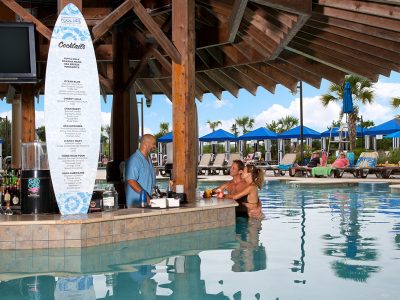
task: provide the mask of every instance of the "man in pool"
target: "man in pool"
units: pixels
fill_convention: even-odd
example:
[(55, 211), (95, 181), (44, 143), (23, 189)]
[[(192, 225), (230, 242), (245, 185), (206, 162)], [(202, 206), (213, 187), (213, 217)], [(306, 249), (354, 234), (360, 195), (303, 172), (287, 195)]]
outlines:
[(243, 172), (245, 166), (243, 162), (240, 160), (234, 160), (230, 168), (230, 176), (232, 176), (232, 180), (229, 181), (217, 187), (212, 190), (212, 194), (214, 194), (219, 190), (223, 191), (225, 190), (230, 194), (239, 192), (245, 189), (248, 185), (245, 180), (242, 179), (241, 175)]

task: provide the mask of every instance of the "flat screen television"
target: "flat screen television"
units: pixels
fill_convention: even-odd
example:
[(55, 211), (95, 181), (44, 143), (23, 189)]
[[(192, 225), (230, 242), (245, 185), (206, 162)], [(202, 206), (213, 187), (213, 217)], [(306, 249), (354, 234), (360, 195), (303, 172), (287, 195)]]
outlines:
[(0, 82), (19, 83), (30, 83), (35, 82), (37, 77), (36, 68), (35, 35), (35, 31), (34, 24), (21, 22), (6, 23), (0, 22)]

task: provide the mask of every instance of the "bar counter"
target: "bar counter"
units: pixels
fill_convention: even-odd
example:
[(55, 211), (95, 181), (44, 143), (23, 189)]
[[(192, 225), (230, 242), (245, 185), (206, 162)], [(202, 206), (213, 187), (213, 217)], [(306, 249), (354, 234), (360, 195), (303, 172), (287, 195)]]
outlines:
[(210, 198), (212, 199), (199, 199), (195, 202), (180, 207), (163, 209), (141, 208), (135, 208), (123, 209), (111, 212), (101, 212), (82, 215), (72, 215), (68, 216), (56, 215), (0, 215), (0, 250), (63, 248), (80, 248), (153, 237), (214, 228), (235, 225), (235, 207), (237, 203), (233, 200)]

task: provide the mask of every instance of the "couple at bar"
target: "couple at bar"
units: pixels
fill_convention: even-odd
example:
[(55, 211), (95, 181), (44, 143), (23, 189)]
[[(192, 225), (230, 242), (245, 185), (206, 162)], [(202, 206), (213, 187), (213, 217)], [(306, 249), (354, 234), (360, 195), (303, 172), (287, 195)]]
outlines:
[(224, 198), (235, 200), (237, 201), (239, 205), (236, 209), (236, 216), (262, 219), (264, 216), (262, 212), (262, 206), (258, 194), (258, 189), (261, 190), (264, 180), (264, 172), (253, 165), (246, 165), (240, 160), (234, 160), (230, 169), (230, 175), (234, 178), (211, 191), (215, 194), (225, 190), (228, 194), (224, 194)]

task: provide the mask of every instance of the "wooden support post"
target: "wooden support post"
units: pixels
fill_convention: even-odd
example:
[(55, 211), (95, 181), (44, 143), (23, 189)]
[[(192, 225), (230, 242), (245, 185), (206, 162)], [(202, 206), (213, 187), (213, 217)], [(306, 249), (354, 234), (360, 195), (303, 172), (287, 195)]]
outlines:
[(21, 109), (22, 115), (21, 138), (22, 142), (33, 142), (35, 139), (35, 116), (34, 91), (35, 93), (34, 85), (24, 84), (22, 87), (22, 91), (21, 95), (22, 103)]
[(12, 99), (12, 121), (11, 128), (12, 126), (11, 133), (11, 154), (12, 158), (11, 167), (16, 169), (21, 167), (21, 111), (21, 99)]
[[(112, 141), (112, 157), (114, 161), (126, 161), (133, 152), (137, 150), (138, 130), (136, 129), (136, 132), (132, 132), (130, 128), (137, 128), (130, 123), (137, 122), (137, 117), (130, 121), (130, 116), (131, 106), (136, 104), (136, 97), (131, 101), (129, 90), (124, 89), (129, 78), (128, 46), (126, 27), (123, 25), (113, 27), (113, 92), (112, 115), (111, 121)], [(115, 185), (122, 201), (124, 201), (125, 197), (124, 184), (120, 183)], [(136, 143), (131, 143), (131, 141), (136, 141)]]
[(181, 61), (178, 65), (173, 59), (172, 68), (172, 91), (173, 113), (173, 177), (176, 184), (183, 184), (186, 195), (189, 202), (195, 202), (195, 193), (197, 182), (197, 150), (198, 144), (196, 127), (192, 125), (197, 121), (195, 101), (195, 20), (195, 0), (172, 0), (172, 38), (175, 45), (181, 55)]

